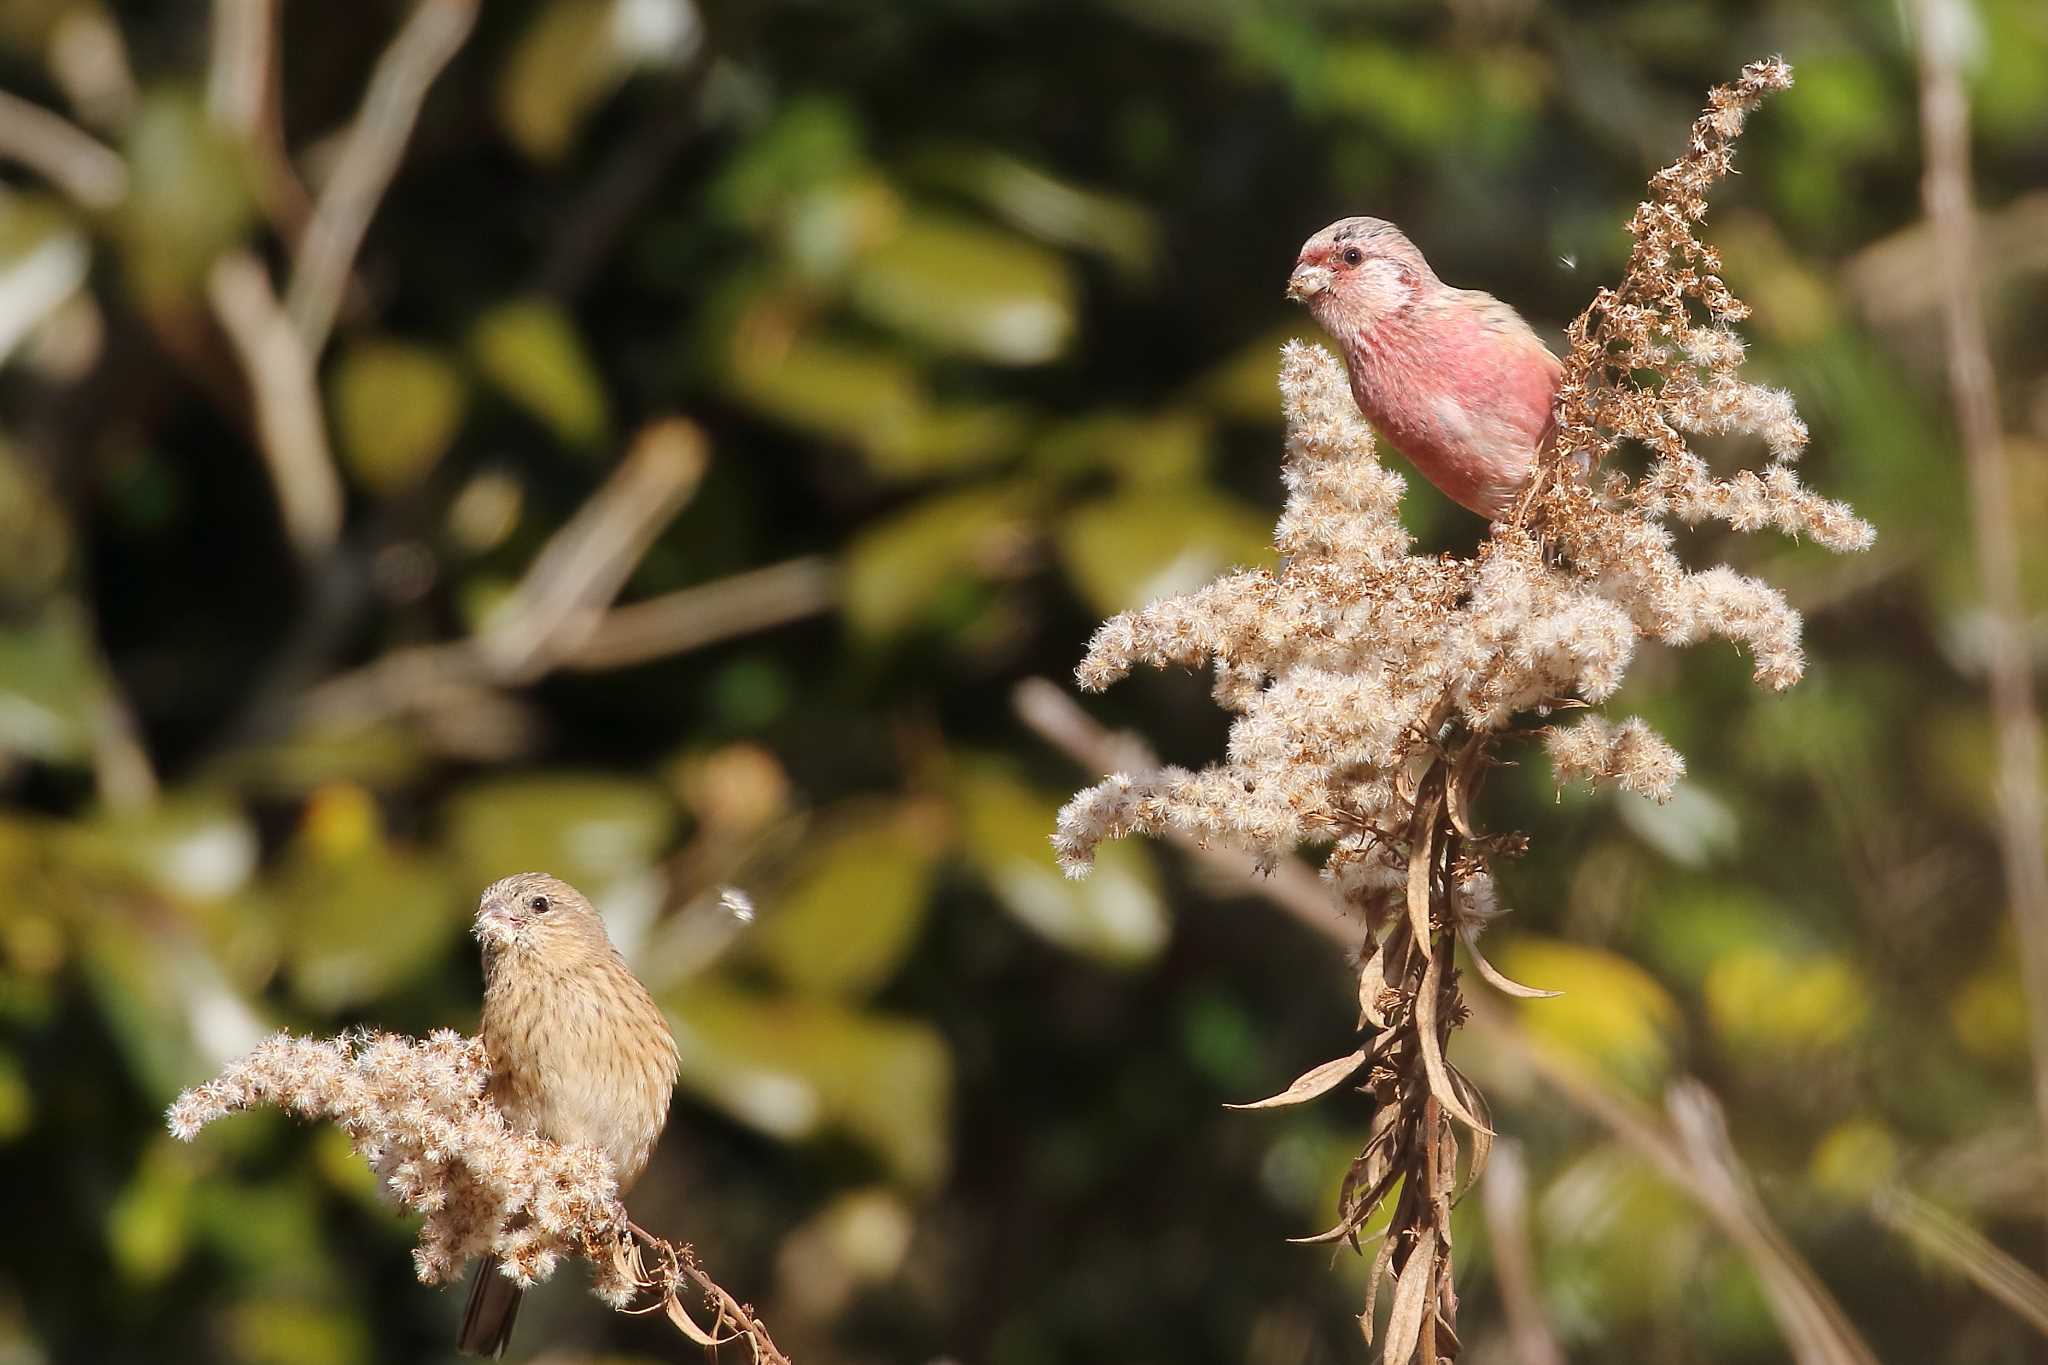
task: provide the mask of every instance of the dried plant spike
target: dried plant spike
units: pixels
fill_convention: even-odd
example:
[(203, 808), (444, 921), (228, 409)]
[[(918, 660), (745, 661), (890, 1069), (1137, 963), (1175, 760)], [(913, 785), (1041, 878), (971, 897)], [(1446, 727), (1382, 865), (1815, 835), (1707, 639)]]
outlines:
[[(1699, 234), (1710, 188), (1732, 169), (1734, 140), (1761, 99), (1790, 83), (1790, 68), (1772, 58), (1711, 93), (1683, 154), (1656, 175), (1628, 225), (1634, 243), (1624, 273), (1572, 322), (1558, 367), (1553, 440), (1471, 557), (1417, 555), (1399, 516), (1403, 481), (1382, 465), (1344, 364), (1323, 348), (1290, 342), (1279, 355), (1286, 503), (1274, 532), (1279, 568), (1235, 573), (1104, 622), (1076, 672), (1084, 690), (1105, 688), (1140, 666), (1215, 669), (1214, 697), (1231, 715), (1226, 758), (1203, 768), (1117, 771), (1062, 808), (1053, 843), (1069, 875), (1084, 875), (1100, 842), (1142, 833), (1245, 854), (1272, 870), (1306, 846), (1324, 849), (1322, 879), (1367, 938), (1357, 959), (1361, 1047), (1250, 1108), (1307, 1102), (1357, 1076), (1377, 1104), (1372, 1135), (1343, 1180), (1336, 1226), (1310, 1241), (1351, 1240), (1391, 1195), (1397, 1203), (1368, 1279), (1367, 1341), (1378, 1280), (1398, 1263), (1385, 1358), (1397, 1365), (1458, 1350), (1450, 1244), (1460, 1124), (1474, 1134), (1469, 1179), (1477, 1179), (1493, 1136), (1484, 1100), (1444, 1054), (1466, 1012), (1454, 951), (1464, 941), (1478, 981), (1519, 999), (1554, 995), (1505, 977), (1476, 944), (1500, 906), (1491, 865), (1527, 841), (1485, 830), (1476, 796), (1509, 745), (1539, 735), (1559, 782), (1584, 780), (1663, 802), (1685, 775), (1684, 757), (1639, 719), (1605, 713), (1644, 641), (1680, 646), (1726, 638), (1748, 653), (1758, 685), (1781, 690), (1803, 675), (1802, 620), (1777, 587), (1725, 565), (1691, 565), (1672, 528), (1710, 520), (1740, 532), (1775, 530), (1842, 552), (1871, 544), (1870, 526), (1801, 483), (1796, 463), (1811, 441), (1789, 395), (1744, 378), (1743, 305), (1720, 278), (1720, 259)], [(1377, 355), (1372, 308), (1336, 282), (1339, 256), (1303, 254), (1295, 281), (1306, 296), (1338, 290), (1347, 357)], [(1719, 473), (1686, 444), (1700, 434), (1747, 444), (1753, 466)], [(1420, 255), (1391, 225), (1346, 219), (1311, 241), (1359, 245), (1343, 230)], [(1378, 373), (1368, 397), (1389, 412), (1418, 406)], [(1640, 478), (1603, 465), (1623, 447), (1648, 453)]]
[(1248, 1110), (1291, 1106), (1312, 1100), (1334, 1089), (1354, 1074), (1372, 1055), (1373, 1047), (1363, 1047), (1345, 1057), (1321, 1064), (1301, 1076), (1282, 1092), (1258, 1101), (1243, 1103), (1227, 1103), (1222, 1107), (1235, 1110)]
[[(619, 1200), (611, 1160), (594, 1146), (558, 1143), (512, 1128), (485, 1095), (490, 1065), (480, 1040), (441, 1029), (424, 1040), (370, 1031), (323, 1039), (276, 1034), (211, 1080), (183, 1092), (166, 1111), (172, 1135), (189, 1142), (210, 1122), (256, 1106), (275, 1106), (303, 1119), (332, 1121), (341, 1128), (393, 1200), (422, 1218), (413, 1260), (420, 1281), (433, 1285), (458, 1279), (465, 1262), (485, 1253), (498, 1255), (509, 1278), (524, 1286), (546, 1281), (567, 1258), (586, 1259), (593, 1268), (593, 1293), (618, 1310), (648, 1293), (698, 1345), (717, 1346), (679, 1307), (684, 1286), (711, 1301), (733, 1332), (723, 1342), (745, 1338), (756, 1361), (788, 1365), (762, 1324), (700, 1268), (689, 1254), (633, 1225)], [(655, 1252), (660, 1266), (649, 1274), (638, 1253), (642, 1243)]]

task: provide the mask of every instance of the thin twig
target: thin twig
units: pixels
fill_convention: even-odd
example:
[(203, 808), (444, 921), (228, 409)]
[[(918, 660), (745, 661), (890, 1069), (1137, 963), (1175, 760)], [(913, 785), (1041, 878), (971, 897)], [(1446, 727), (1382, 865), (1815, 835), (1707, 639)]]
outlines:
[(702, 430), (682, 418), (667, 418), (646, 425), (612, 475), (550, 539), (510, 597), (486, 623), (474, 643), (487, 672), (494, 679), (523, 683), (579, 649), (660, 532), (695, 492), (708, 461)]
[(732, 1326), (740, 1338), (746, 1340), (758, 1365), (791, 1365), (787, 1356), (782, 1353), (752, 1310), (726, 1290), (701, 1267), (690, 1245), (672, 1243), (649, 1232), (627, 1218), (626, 1225), (632, 1236), (640, 1240), (660, 1258), (661, 1269), (645, 1281), (648, 1287), (662, 1292), (665, 1299), (674, 1297), (678, 1278), (688, 1278), (718, 1309), (720, 1322)]
[(442, 698), (471, 699), (477, 687), (523, 686), (558, 668), (591, 671), (643, 662), (791, 620), (830, 605), (832, 578), (828, 565), (814, 558), (800, 559), (621, 607), (610, 604), (652, 542), (696, 489), (706, 463), (702, 434), (683, 419), (664, 419), (642, 430), (626, 460), (545, 546), (507, 601), (474, 636), (453, 642), (403, 648), (312, 689), (299, 703), (303, 714), (318, 723), (356, 725), (407, 709), (431, 709)]
[[(1801, 1365), (1875, 1365), (1876, 1358), (1822, 1284), (1737, 1178), (1733, 1152), (1700, 1138), (1694, 1149), (1633, 1099), (1537, 1044), (1510, 1016), (1481, 998), (1467, 997), (1469, 1032), (1509, 1055), (1514, 1064), (1546, 1081), (1557, 1095), (1606, 1128), (1696, 1202), (1744, 1254), (1764, 1284), (1782, 1328)], [(1013, 709), (1028, 727), (1086, 768), (1145, 772), (1130, 739), (1105, 729), (1049, 681), (1030, 678), (1013, 692)], [(1251, 878), (1247, 888), (1350, 954), (1356, 952), (1359, 927), (1332, 911), (1333, 896), (1304, 864), (1286, 859), (1268, 876)], [(1236, 868), (1241, 876), (1248, 865), (1245, 855), (1207, 846), (1177, 832), (1170, 840), (1209, 866)], [(1680, 1090), (1697, 1114), (1705, 1091)]]
[(0, 159), (16, 161), (32, 169), (84, 207), (96, 211), (108, 211), (126, 197), (130, 175), (122, 157), (58, 114), (0, 89)]
[(581, 672), (620, 668), (701, 648), (708, 644), (815, 615), (830, 608), (837, 599), (837, 571), (829, 560), (819, 556), (806, 556), (612, 609), (600, 617), (577, 649), (561, 661), (563, 667)]
[(236, 353), (248, 381), (260, 450), (267, 463), (289, 538), (303, 560), (311, 561), (326, 553), (338, 538), (344, 510), (343, 488), (329, 448), (310, 354), (277, 301), (264, 265), (245, 250), (222, 255), (209, 274), (208, 293), (213, 309)]
[(137, 103), (137, 89), (121, 30), (111, 15), (97, 7), (80, 5), (67, 8), (51, 30), (47, 50), (51, 75), (82, 122), (105, 133), (119, 132), (127, 124)]
[(277, 64), (277, 27), (279, 0), (214, 0), (207, 103), (214, 119), (232, 132), (249, 152), (256, 197), (288, 247), (297, 253), (314, 210), (311, 199), (286, 155)]
[(333, 175), (323, 190), (305, 234), (302, 254), (287, 294), (287, 310), (308, 353), (319, 354), (329, 336), (348, 275), (375, 209), (388, 189), (418, 120), (427, 90), (459, 50), (474, 26), (478, 0), (422, 0), (379, 59)]
[(1915, 0), (1924, 156), (1922, 199), (1936, 239), (1951, 386), (1969, 488), (1978, 572), (1985, 597), (1990, 695), (1999, 756), (1996, 798), (2002, 863), (2027, 997), (2036, 1109), (2042, 1135), (2048, 1136), (2048, 851), (2043, 834), (2048, 808), (2042, 781), (2042, 735), (2026, 629), (2027, 619), (2020, 580), (2011, 486), (1994, 371), (1977, 289), (1977, 248), (1970, 161), (1969, 106), (1961, 69), (1973, 17), (1957, 0)]
[(2048, 1282), (1946, 1210), (1900, 1186), (1883, 1189), (1873, 1201), (1872, 1211), (1877, 1220), (1912, 1242), (1923, 1254), (1956, 1271), (2027, 1320), (2037, 1330), (2048, 1336)]
[(1488, 1230), (1489, 1244), (1514, 1357), (1519, 1365), (1563, 1365), (1564, 1359), (1541, 1303), (1527, 1217), (1528, 1177), (1519, 1142), (1500, 1140), (1494, 1144), (1485, 1179), (1480, 1184), (1482, 1206)]

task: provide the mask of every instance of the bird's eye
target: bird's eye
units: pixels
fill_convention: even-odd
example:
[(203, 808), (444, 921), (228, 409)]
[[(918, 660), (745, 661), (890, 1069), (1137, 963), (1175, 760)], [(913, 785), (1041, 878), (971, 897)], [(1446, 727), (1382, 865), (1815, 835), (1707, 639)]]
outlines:
[(534, 912), (543, 914), (551, 910), (551, 903), (548, 897), (544, 895), (535, 895), (528, 902), (530, 909)]
[(1343, 254), (1343, 260), (1347, 265), (1356, 266), (1363, 261), (1363, 253), (1358, 247), (1350, 247)]

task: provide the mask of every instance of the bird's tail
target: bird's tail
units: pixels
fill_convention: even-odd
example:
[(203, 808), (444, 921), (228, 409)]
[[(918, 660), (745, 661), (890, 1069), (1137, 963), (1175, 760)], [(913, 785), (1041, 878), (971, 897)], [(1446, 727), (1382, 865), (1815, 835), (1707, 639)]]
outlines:
[(508, 1344), (523, 1294), (520, 1287), (500, 1272), (500, 1259), (495, 1255), (487, 1255), (480, 1264), (472, 1284), (456, 1345), (460, 1354), (501, 1358)]

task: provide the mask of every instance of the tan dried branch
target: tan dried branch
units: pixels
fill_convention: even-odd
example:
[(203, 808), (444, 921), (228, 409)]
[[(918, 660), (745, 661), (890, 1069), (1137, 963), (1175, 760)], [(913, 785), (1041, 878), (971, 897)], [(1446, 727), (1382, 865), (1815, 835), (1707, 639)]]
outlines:
[(130, 177), (123, 158), (60, 115), (0, 89), (0, 158), (26, 165), (86, 209), (101, 211), (112, 209), (126, 197)]
[[(671, 1243), (637, 1227), (626, 1214), (608, 1157), (584, 1144), (561, 1144), (511, 1128), (485, 1094), (490, 1063), (481, 1042), (443, 1029), (423, 1040), (382, 1033), (358, 1033), (324, 1040), (276, 1034), (210, 1081), (183, 1092), (169, 1108), (166, 1121), (174, 1137), (190, 1142), (207, 1124), (233, 1113), (268, 1104), (304, 1119), (336, 1122), (397, 1204), (423, 1217), (413, 1261), (420, 1282), (440, 1285), (459, 1277), (470, 1259), (495, 1253), (523, 1287), (549, 1279), (565, 1257), (588, 1260), (593, 1270), (593, 1293), (615, 1309), (632, 1312), (635, 1299), (650, 1292), (683, 1333), (707, 1347), (741, 1339), (761, 1365), (789, 1365), (753, 1312), (705, 1273), (688, 1246)], [(683, 1301), (701, 1293), (713, 1307), (713, 1328), (699, 1328)], [(656, 1254), (651, 1271), (641, 1254), (642, 1245)]]
[(696, 491), (709, 458), (701, 430), (682, 418), (664, 418), (641, 428), (621, 465), (547, 543), (508, 598), (474, 635), (460, 641), (403, 648), (314, 688), (299, 703), (304, 716), (317, 723), (358, 725), (395, 713), (432, 709), (445, 698), (466, 706), (478, 689), (526, 685), (560, 667), (587, 670), (624, 666), (695, 648), (823, 610), (833, 598), (833, 575), (822, 561), (804, 558), (620, 607), (612, 602), (655, 539)]
[(1913, 11), (1920, 67), (1921, 117), (1924, 150), (1923, 199), (1936, 244), (1948, 365), (1969, 490), (1978, 574), (1984, 595), (1992, 717), (1997, 735), (1998, 769), (1994, 788), (2002, 866), (2026, 989), (2037, 1120), (2048, 1138), (2048, 836), (2048, 792), (2044, 792), (2042, 731), (2021, 581), (2011, 482), (1993, 365), (1977, 287), (1978, 257), (1970, 161), (1969, 106), (1961, 65), (1972, 17), (1953, 0), (1915, 0)]
[(1528, 1174), (1518, 1144), (1510, 1141), (1497, 1144), (1487, 1181), (1481, 1186), (1482, 1206), (1487, 1225), (1489, 1246), (1516, 1365), (1564, 1365), (1564, 1358), (1541, 1303), (1535, 1260), (1528, 1225)]
[(2044, 1335), (2048, 1335), (2048, 1282), (1950, 1212), (1905, 1188), (1894, 1186), (1881, 1190), (1872, 1203), (1872, 1211), (1877, 1220), (1912, 1243), (1921, 1253), (1963, 1276), (2016, 1313)]
[(428, 90), (465, 42), (476, 20), (478, 0), (419, 0), (403, 27), (378, 60), (334, 173), (319, 195), (286, 298), (287, 311), (307, 353), (316, 355), (325, 348), (354, 259), (374, 213), (393, 179), (418, 120)]
[(216, 261), (208, 277), (208, 298), (247, 378), (260, 452), (265, 459), (290, 541), (303, 560), (315, 560), (331, 548), (339, 537), (344, 513), (344, 492), (329, 446), (311, 355), (279, 304), (264, 265), (250, 253), (236, 249)]

